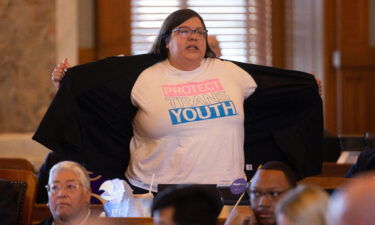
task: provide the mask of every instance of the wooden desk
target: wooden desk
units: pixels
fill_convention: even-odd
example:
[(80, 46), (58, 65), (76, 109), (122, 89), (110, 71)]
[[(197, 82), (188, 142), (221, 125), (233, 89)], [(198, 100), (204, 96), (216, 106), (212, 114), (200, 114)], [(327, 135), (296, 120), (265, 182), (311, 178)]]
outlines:
[(340, 164), (329, 162), (323, 162), (322, 170), (322, 174), (320, 174), (317, 176), (324, 177), (343, 177), (350, 168), (353, 165), (351, 164)]
[(110, 217), (112, 218), (105, 217), (101, 217), (103, 218), (96, 218), (89, 222), (88, 224), (91, 225), (154, 225), (153, 220), (151, 217), (138, 217), (140, 218), (135, 217), (131, 218), (127, 217), (128, 218)]
[[(153, 221), (150, 217), (148, 218), (98, 218), (94, 220), (92, 225), (100, 224), (111, 225), (118, 225), (122, 224), (131, 225), (153, 225)], [(32, 224), (37, 224), (51, 216), (49, 209), (45, 204), (36, 204), (33, 209)], [(218, 225), (223, 225), (228, 214), (233, 206), (225, 206), (222, 211), (219, 217), (218, 221)], [(90, 205), (90, 208), (93, 214), (94, 215), (99, 216), (100, 213), (104, 211), (102, 205)], [(250, 207), (248, 206), (238, 206), (239, 208), (244, 207)]]
[(313, 176), (315, 177), (307, 177), (297, 183), (300, 184), (311, 184), (319, 186), (324, 189), (329, 190), (333, 190), (340, 186), (344, 183), (351, 179), (350, 178), (336, 177), (317, 177)]
[[(93, 225), (104, 225), (102, 224), (109, 225), (154, 225), (153, 220), (153, 219), (149, 217), (150, 218), (98, 218), (88, 224)], [(223, 225), (225, 221), (225, 219), (218, 219), (217, 225)]]

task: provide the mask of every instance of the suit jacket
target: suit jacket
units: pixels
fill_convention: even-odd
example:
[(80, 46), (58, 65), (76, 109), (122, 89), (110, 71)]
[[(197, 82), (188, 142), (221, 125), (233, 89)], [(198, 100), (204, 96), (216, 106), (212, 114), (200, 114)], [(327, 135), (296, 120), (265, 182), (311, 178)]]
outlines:
[[(131, 90), (140, 73), (147, 68), (162, 60), (154, 55), (146, 54), (137, 56), (117, 57), (111, 57), (94, 62), (77, 66), (68, 70), (62, 81), (59, 89), (33, 137), (37, 141), (50, 149), (84, 164), (90, 171), (108, 177), (122, 177), (128, 165), (130, 156), (129, 145), (133, 132), (131, 123), (137, 111), (131, 102)], [(321, 169), (321, 156), (323, 133), (323, 125), (322, 102), (318, 92), (318, 87), (313, 76), (306, 73), (263, 66), (233, 62), (253, 76), (258, 86), (255, 92), (244, 102), (245, 116), (245, 159), (248, 169), (255, 168), (267, 161), (277, 160), (286, 162), (295, 170), (299, 178), (319, 173)], [(246, 170), (247, 176), (251, 177), (255, 170)]]

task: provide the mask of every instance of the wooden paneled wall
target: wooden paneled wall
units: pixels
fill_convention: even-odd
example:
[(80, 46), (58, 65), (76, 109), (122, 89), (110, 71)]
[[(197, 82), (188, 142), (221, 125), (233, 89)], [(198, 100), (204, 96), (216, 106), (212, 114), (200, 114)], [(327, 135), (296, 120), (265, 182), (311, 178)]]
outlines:
[[(355, 1), (345, 0), (338, 0), (334, 1), (326, 1), (327, 13), (335, 11), (334, 13), (326, 18), (326, 23), (330, 28), (328, 22), (335, 22), (334, 29), (335, 33), (326, 29), (325, 37), (329, 40), (327, 48), (336, 50), (336, 63), (332, 63), (332, 58), (330, 63), (334, 68), (326, 68), (326, 76), (330, 76), (330, 81), (337, 81), (328, 83), (333, 91), (336, 88), (336, 100), (331, 96), (326, 96), (336, 101), (336, 121), (338, 134), (362, 134), (366, 132), (375, 132), (375, 48), (369, 45), (369, 19), (368, 0), (359, 0)], [(334, 106), (326, 104), (326, 111), (329, 115), (334, 112)], [(332, 57), (333, 51), (331, 54), (326, 56), (327, 58)], [(336, 14), (336, 21), (331, 17)], [(330, 118), (335, 117), (331, 114)], [(331, 86), (336, 84), (336, 87)]]
[(110, 56), (122, 54), (126, 55), (130, 55), (131, 51), (131, 18), (130, 14), (131, 10), (130, 0), (96, 0), (96, 58), (99, 59)]
[(324, 106), (325, 128), (333, 134), (338, 134), (338, 123), (337, 116), (338, 112), (337, 105), (337, 83), (336, 70), (333, 66), (332, 60), (333, 54), (337, 48), (336, 36), (337, 30), (336, 4), (336, 0), (331, 0), (329, 1), (324, 1), (324, 29), (324, 33), (323, 37), (324, 45), (324, 54), (323, 59), (324, 74), (323, 81), (324, 93), (323, 97), (324, 101)]

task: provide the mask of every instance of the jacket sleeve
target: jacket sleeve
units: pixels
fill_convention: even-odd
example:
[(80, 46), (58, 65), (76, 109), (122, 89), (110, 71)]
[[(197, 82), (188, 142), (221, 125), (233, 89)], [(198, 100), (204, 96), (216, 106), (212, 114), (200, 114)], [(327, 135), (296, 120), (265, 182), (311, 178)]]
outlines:
[[(244, 69), (253, 77), (258, 86), (254, 94), (247, 99), (244, 104), (245, 112), (245, 160), (247, 164), (251, 164), (252, 168), (256, 168), (260, 165), (268, 161), (284, 161), (293, 168), (299, 178), (307, 177), (321, 172), (322, 160), (323, 122), (322, 100), (319, 95), (318, 88), (315, 79), (312, 75), (302, 72), (248, 64), (238, 64)], [(256, 171), (247, 171), (249, 177)]]
[(106, 58), (98, 61), (76, 66), (68, 70), (56, 95), (43, 118), (33, 138), (35, 140), (53, 151), (61, 154), (62, 158), (81, 162), (90, 172), (110, 178), (123, 177), (130, 159), (129, 144), (133, 135), (132, 122), (137, 110), (131, 103), (131, 90), (140, 73), (145, 69), (161, 60), (153, 55), (146, 54), (144, 55)]
[(133, 78), (132, 73), (128, 72), (129, 76), (124, 76), (125, 71), (117, 58), (111, 58), (104, 60), (95, 62), (74, 67), (68, 70), (62, 81), (59, 89), (43, 118), (33, 137), (33, 139), (55, 152), (59, 153), (67, 160), (73, 160), (81, 163), (90, 171), (110, 178), (117, 177), (123, 177), (130, 158), (129, 147), (129, 143), (132, 136), (132, 132), (131, 121), (137, 111), (130, 101), (130, 93), (133, 83), (128, 80), (121, 80), (123, 77), (127, 79)]
[(57, 152), (69, 152), (71, 153), (78, 152), (81, 141), (81, 135), (79, 127), (78, 108), (71, 89), (71, 72), (68, 72), (62, 81), (59, 89), (49, 107), (33, 137), (33, 139), (50, 149)]

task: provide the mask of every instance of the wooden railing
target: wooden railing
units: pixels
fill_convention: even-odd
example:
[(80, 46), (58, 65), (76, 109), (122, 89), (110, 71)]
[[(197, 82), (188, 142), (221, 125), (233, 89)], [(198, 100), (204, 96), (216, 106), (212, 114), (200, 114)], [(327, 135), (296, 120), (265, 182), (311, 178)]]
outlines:
[[(114, 217), (110, 218), (106, 217), (97, 217), (99, 218), (95, 218), (95, 220), (92, 225), (100, 224), (113, 225), (125, 225), (123, 224), (130, 225), (154, 225), (153, 220), (151, 217), (129, 217), (125, 218)], [(37, 204), (34, 208), (32, 220), (33, 225), (37, 224), (51, 216), (49, 209), (45, 204)], [(91, 211), (94, 216), (99, 216), (99, 215), (103, 210), (103, 209), (102, 205), (90, 205), (90, 207)], [(217, 225), (223, 225), (225, 221), (225, 218), (219, 218), (218, 221)]]
[[(153, 221), (151, 217), (146, 217), (138, 218), (134, 217), (122, 218), (113, 218), (115, 217), (109, 218), (107, 217), (103, 218), (99, 218), (100, 213), (103, 212), (103, 208), (101, 204), (95, 205), (97, 204), (91, 204), (90, 207), (92, 215), (97, 217), (99, 217), (95, 219), (95, 225), (97, 221), (98, 223), (96, 224), (102, 224), (115, 225), (120, 224), (125, 225), (123, 224), (132, 225), (154, 225)], [(37, 224), (46, 219), (50, 217), (51, 215), (49, 208), (44, 204), (36, 204), (33, 211), (32, 222), (33, 225)], [(218, 220), (218, 225), (223, 225), (226, 217), (227, 211), (230, 211), (231, 208), (228, 209), (226, 209), (226, 212), (222, 213), (221, 217)], [(247, 206), (238, 206), (241, 207), (249, 207)]]

